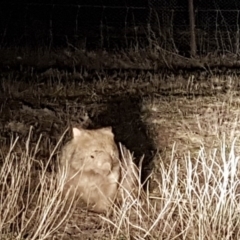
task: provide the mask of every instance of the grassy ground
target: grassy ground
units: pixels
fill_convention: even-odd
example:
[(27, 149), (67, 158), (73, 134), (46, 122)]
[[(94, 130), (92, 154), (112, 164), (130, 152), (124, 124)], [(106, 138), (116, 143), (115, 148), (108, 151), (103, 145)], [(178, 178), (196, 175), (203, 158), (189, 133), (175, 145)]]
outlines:
[[(157, 72), (130, 70), (99, 71), (77, 70), (71, 72), (54, 68), (35, 71), (35, 69), (23, 66), (14, 71), (6, 69), (1, 73), (0, 84), (0, 122), (1, 126), (0, 139), (0, 189), (0, 209), (1, 213), (0, 232), (0, 239), (106, 239), (240, 239), (239, 220), (239, 132), (239, 78), (237, 74), (213, 75), (198, 72), (175, 74), (166, 74)], [(92, 128), (111, 125), (118, 141), (134, 152), (136, 164), (145, 155), (142, 167), (143, 180), (151, 173), (144, 199), (128, 199), (120, 210), (116, 208), (114, 216), (98, 215), (84, 211), (73, 203), (68, 205), (61, 195), (62, 183), (56, 175), (59, 150), (63, 144), (70, 136), (69, 132), (63, 135), (68, 126), (79, 125)]]
[(238, 69), (240, 65), (238, 54), (228, 50), (222, 52), (218, 51), (213, 51), (206, 54), (200, 54), (194, 58), (181, 55), (176, 50), (169, 51), (162, 48), (157, 40), (151, 40), (148, 45), (140, 48), (138, 44), (128, 49), (106, 50), (98, 50), (92, 51), (81, 48), (68, 43), (67, 48), (58, 48), (49, 50), (47, 47), (31, 48), (0, 48), (0, 68), (7, 69), (31, 68), (40, 71), (47, 70), (51, 68), (66, 69), (75, 69), (78, 71), (84, 68), (101, 71), (101, 69), (120, 70), (118, 69), (129, 70), (133, 69), (140, 70), (144, 70), (155, 71), (167, 69), (173, 70), (180, 69), (196, 69), (205, 70), (210, 72), (219, 67), (223, 69), (224, 72), (231, 68)]

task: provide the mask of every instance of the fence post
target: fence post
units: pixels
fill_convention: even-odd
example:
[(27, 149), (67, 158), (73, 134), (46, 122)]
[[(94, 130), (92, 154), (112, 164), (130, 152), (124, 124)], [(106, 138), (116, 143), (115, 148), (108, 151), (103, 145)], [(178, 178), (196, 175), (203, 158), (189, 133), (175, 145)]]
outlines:
[(193, 0), (188, 0), (189, 8), (189, 16), (190, 32), (190, 48), (191, 56), (194, 57), (195, 57), (197, 49), (196, 48), (196, 44), (195, 27), (195, 18), (194, 11)]

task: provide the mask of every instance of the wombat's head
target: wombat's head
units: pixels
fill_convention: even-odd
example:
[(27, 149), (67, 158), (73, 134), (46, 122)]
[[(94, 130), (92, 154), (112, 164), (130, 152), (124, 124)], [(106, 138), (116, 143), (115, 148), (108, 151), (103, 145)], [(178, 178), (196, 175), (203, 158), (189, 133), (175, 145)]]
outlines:
[(114, 135), (110, 126), (106, 128), (103, 128), (94, 130), (90, 130), (75, 128), (73, 128), (73, 139), (69, 143), (66, 150), (70, 152), (68, 161), (70, 161), (70, 165), (77, 170), (81, 169), (85, 171), (93, 171), (104, 175), (108, 175), (113, 168), (118, 164), (119, 154), (117, 146), (114, 140)]

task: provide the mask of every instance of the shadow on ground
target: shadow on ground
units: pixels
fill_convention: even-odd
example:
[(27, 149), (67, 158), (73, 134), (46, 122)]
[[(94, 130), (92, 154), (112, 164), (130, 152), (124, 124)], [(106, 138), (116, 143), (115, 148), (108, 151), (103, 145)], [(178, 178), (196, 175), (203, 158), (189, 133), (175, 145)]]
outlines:
[(103, 111), (99, 112), (99, 114), (92, 119), (94, 123), (94, 127), (112, 126), (116, 141), (120, 142), (126, 146), (131, 152), (133, 152), (136, 159), (136, 163), (137, 165), (144, 154), (142, 178), (143, 182), (151, 172), (152, 168), (152, 163), (155, 152), (156, 152), (153, 141), (148, 134), (147, 127), (142, 120), (142, 100), (140, 96), (122, 96), (114, 97), (108, 100), (105, 107)]

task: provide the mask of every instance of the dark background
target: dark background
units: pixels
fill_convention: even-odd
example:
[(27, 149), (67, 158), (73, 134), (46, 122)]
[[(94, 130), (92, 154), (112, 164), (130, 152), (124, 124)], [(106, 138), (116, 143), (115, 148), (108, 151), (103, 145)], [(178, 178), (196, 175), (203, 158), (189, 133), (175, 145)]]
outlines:
[[(165, 41), (164, 37), (166, 38), (173, 37), (176, 42), (181, 38), (182, 47), (178, 46), (178, 48), (188, 48), (184, 44), (189, 37), (186, 33), (189, 29), (188, 6), (188, 1), (174, 0), (110, 0), (49, 1), (40, 1), (32, 0), (30, 1), (2, 1), (0, 4), (0, 47), (11, 46), (65, 46), (67, 42), (80, 47), (95, 48), (105, 48), (128, 47), (137, 42), (143, 45), (148, 43), (147, 39), (150, 37), (150, 30), (155, 32), (160, 42)], [(240, 1), (234, 0), (217, 0), (213, 1), (205, 0), (194, 0), (196, 21), (196, 29), (200, 31), (204, 36), (209, 35), (209, 38), (214, 38), (213, 33), (217, 26), (223, 33), (223, 39), (225, 31), (235, 32), (239, 21)]]

